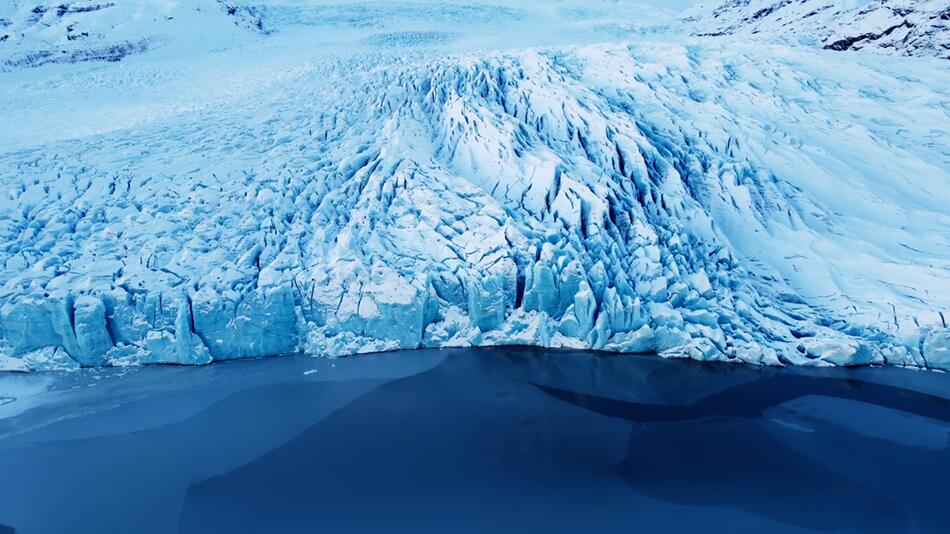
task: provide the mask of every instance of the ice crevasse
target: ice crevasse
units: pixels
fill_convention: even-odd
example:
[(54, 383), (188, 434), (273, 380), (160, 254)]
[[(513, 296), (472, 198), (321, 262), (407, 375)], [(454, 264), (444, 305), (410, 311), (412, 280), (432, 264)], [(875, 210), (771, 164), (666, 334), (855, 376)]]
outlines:
[(950, 199), (948, 138), (932, 134), (947, 117), (947, 70), (935, 69), (915, 81), (904, 76), (899, 64), (776, 47), (771, 55), (736, 45), (610, 45), (387, 61), (362, 57), (301, 69), (275, 92), (165, 122), (0, 154), (3, 201), (0, 205), (0, 364), (16, 369), (156, 363), (190, 364), (301, 352), (327, 356), (423, 347), (512, 344), (596, 349), (770, 364), (846, 365), (880, 363), (950, 369), (950, 335), (943, 312), (949, 299), (950, 219), (940, 201)]

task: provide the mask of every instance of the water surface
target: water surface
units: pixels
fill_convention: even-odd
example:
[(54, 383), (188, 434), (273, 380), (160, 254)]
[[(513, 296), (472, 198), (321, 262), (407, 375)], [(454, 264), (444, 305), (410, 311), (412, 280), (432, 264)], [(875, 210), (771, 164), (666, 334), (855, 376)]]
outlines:
[(698, 530), (705, 532), (940, 532), (950, 521), (944, 490), (950, 477), (950, 375), (899, 369), (782, 369), (666, 360), (654, 357), (513, 348), (412, 351), (333, 360), (304, 357), (227, 363), (200, 368), (160, 367), (85, 371), (65, 374), (0, 375), (0, 487), (0, 533), (83, 532), (605, 532)]

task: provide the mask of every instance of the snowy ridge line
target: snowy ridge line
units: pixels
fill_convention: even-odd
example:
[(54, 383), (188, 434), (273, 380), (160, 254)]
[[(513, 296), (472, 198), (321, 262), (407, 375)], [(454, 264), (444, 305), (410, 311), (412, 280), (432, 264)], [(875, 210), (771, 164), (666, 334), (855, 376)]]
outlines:
[[(887, 92), (891, 82), (869, 68), (854, 68), (829, 105), (816, 78), (821, 70), (810, 55), (765, 60), (728, 49), (658, 45), (607, 45), (376, 65), (340, 63), (333, 72), (315, 68), (263, 103), (267, 118), (250, 120), (232, 109), (162, 125), (0, 155), (0, 178), (6, 196), (0, 214), (0, 248), (7, 259), (0, 277), (0, 330), (6, 367), (26, 369), (147, 363), (203, 364), (216, 360), (302, 352), (332, 356), (403, 348), (507, 344), (584, 348), (763, 364), (850, 365), (881, 363), (938, 368), (950, 366), (950, 338), (943, 317), (948, 250), (946, 239), (916, 236), (947, 224), (935, 200), (908, 183), (909, 209), (931, 218), (899, 235), (880, 237), (857, 214), (903, 187), (889, 162), (947, 177), (946, 144), (909, 143), (905, 148), (879, 130), (866, 76)], [(828, 254), (836, 246), (864, 251), (864, 261), (897, 262), (933, 293), (882, 296), (883, 285)], [(865, 110), (869, 128), (855, 133), (866, 145), (816, 145), (829, 125), (851, 111), (843, 102)], [(916, 249), (932, 249), (930, 265), (918, 265), (892, 247), (891, 239)], [(849, 277), (860, 282), (824, 297), (807, 285), (812, 278), (840, 284)], [(823, 204), (854, 188), (868, 195), (854, 206)], [(877, 177), (852, 157), (879, 152)], [(927, 106), (943, 97), (924, 92), (912, 105)], [(948, 183), (922, 181), (938, 199)], [(830, 182), (837, 190), (830, 196), (809, 194)], [(897, 124), (915, 137), (928, 125)], [(778, 95), (785, 85), (801, 90), (789, 100)], [(924, 79), (913, 90), (941, 86)]]
[(99, 48), (88, 48), (69, 52), (65, 51), (51, 52), (46, 50), (26, 53), (6, 59), (0, 65), (0, 72), (11, 72), (20, 68), (29, 67), (37, 67), (49, 64), (68, 64), (89, 61), (117, 62), (129, 55), (144, 52), (150, 48), (152, 41), (147, 39), (135, 42), (123, 42), (109, 45)]
[(705, 37), (740, 35), (746, 38), (767, 39), (817, 46), (828, 50), (845, 51), (860, 50), (886, 54), (931, 57), (950, 59), (950, 5), (944, 0), (860, 0), (856, 1), (822, 0), (713, 0), (700, 3), (683, 14), (683, 20), (694, 26), (693, 35)]

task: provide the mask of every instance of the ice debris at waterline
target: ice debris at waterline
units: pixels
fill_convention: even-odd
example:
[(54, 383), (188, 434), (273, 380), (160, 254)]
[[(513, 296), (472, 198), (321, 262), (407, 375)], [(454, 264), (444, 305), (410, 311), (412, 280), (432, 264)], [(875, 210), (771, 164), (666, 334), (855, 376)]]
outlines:
[(950, 165), (947, 133), (949, 72), (875, 58), (769, 46), (642, 44), (382, 60), (361, 56), (302, 66), (260, 94), (238, 95), (230, 104), (118, 131), (0, 153), (0, 249), (3, 261), (0, 319), (4, 367), (25, 369), (151, 363), (195, 364), (298, 352), (331, 356), (404, 348), (510, 344), (586, 348), (771, 364), (849, 365), (875, 363), (950, 368), (950, 331), (946, 326), (950, 257)]

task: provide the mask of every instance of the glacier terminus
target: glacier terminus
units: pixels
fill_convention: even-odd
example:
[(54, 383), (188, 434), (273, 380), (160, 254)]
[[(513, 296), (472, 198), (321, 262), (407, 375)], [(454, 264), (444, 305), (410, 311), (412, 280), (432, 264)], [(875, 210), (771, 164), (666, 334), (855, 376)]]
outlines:
[[(689, 2), (307, 2), (238, 0), (70, 2), (51, 7), (36, 0), (7, 0), (0, 10), (0, 369), (32, 370), (158, 363), (188, 364), (299, 353), (332, 356), (401, 349), (506, 345), (579, 348), (774, 365), (893, 365), (950, 370), (950, 72), (946, 1), (855, 2), (857, 27), (837, 25), (828, 1), (801, 2), (823, 13), (821, 30), (808, 37), (807, 10), (784, 7), (749, 21), (774, 2), (732, 1), (717, 10)], [(916, 29), (896, 36), (897, 15)], [(912, 3), (913, 14), (888, 7)]]

